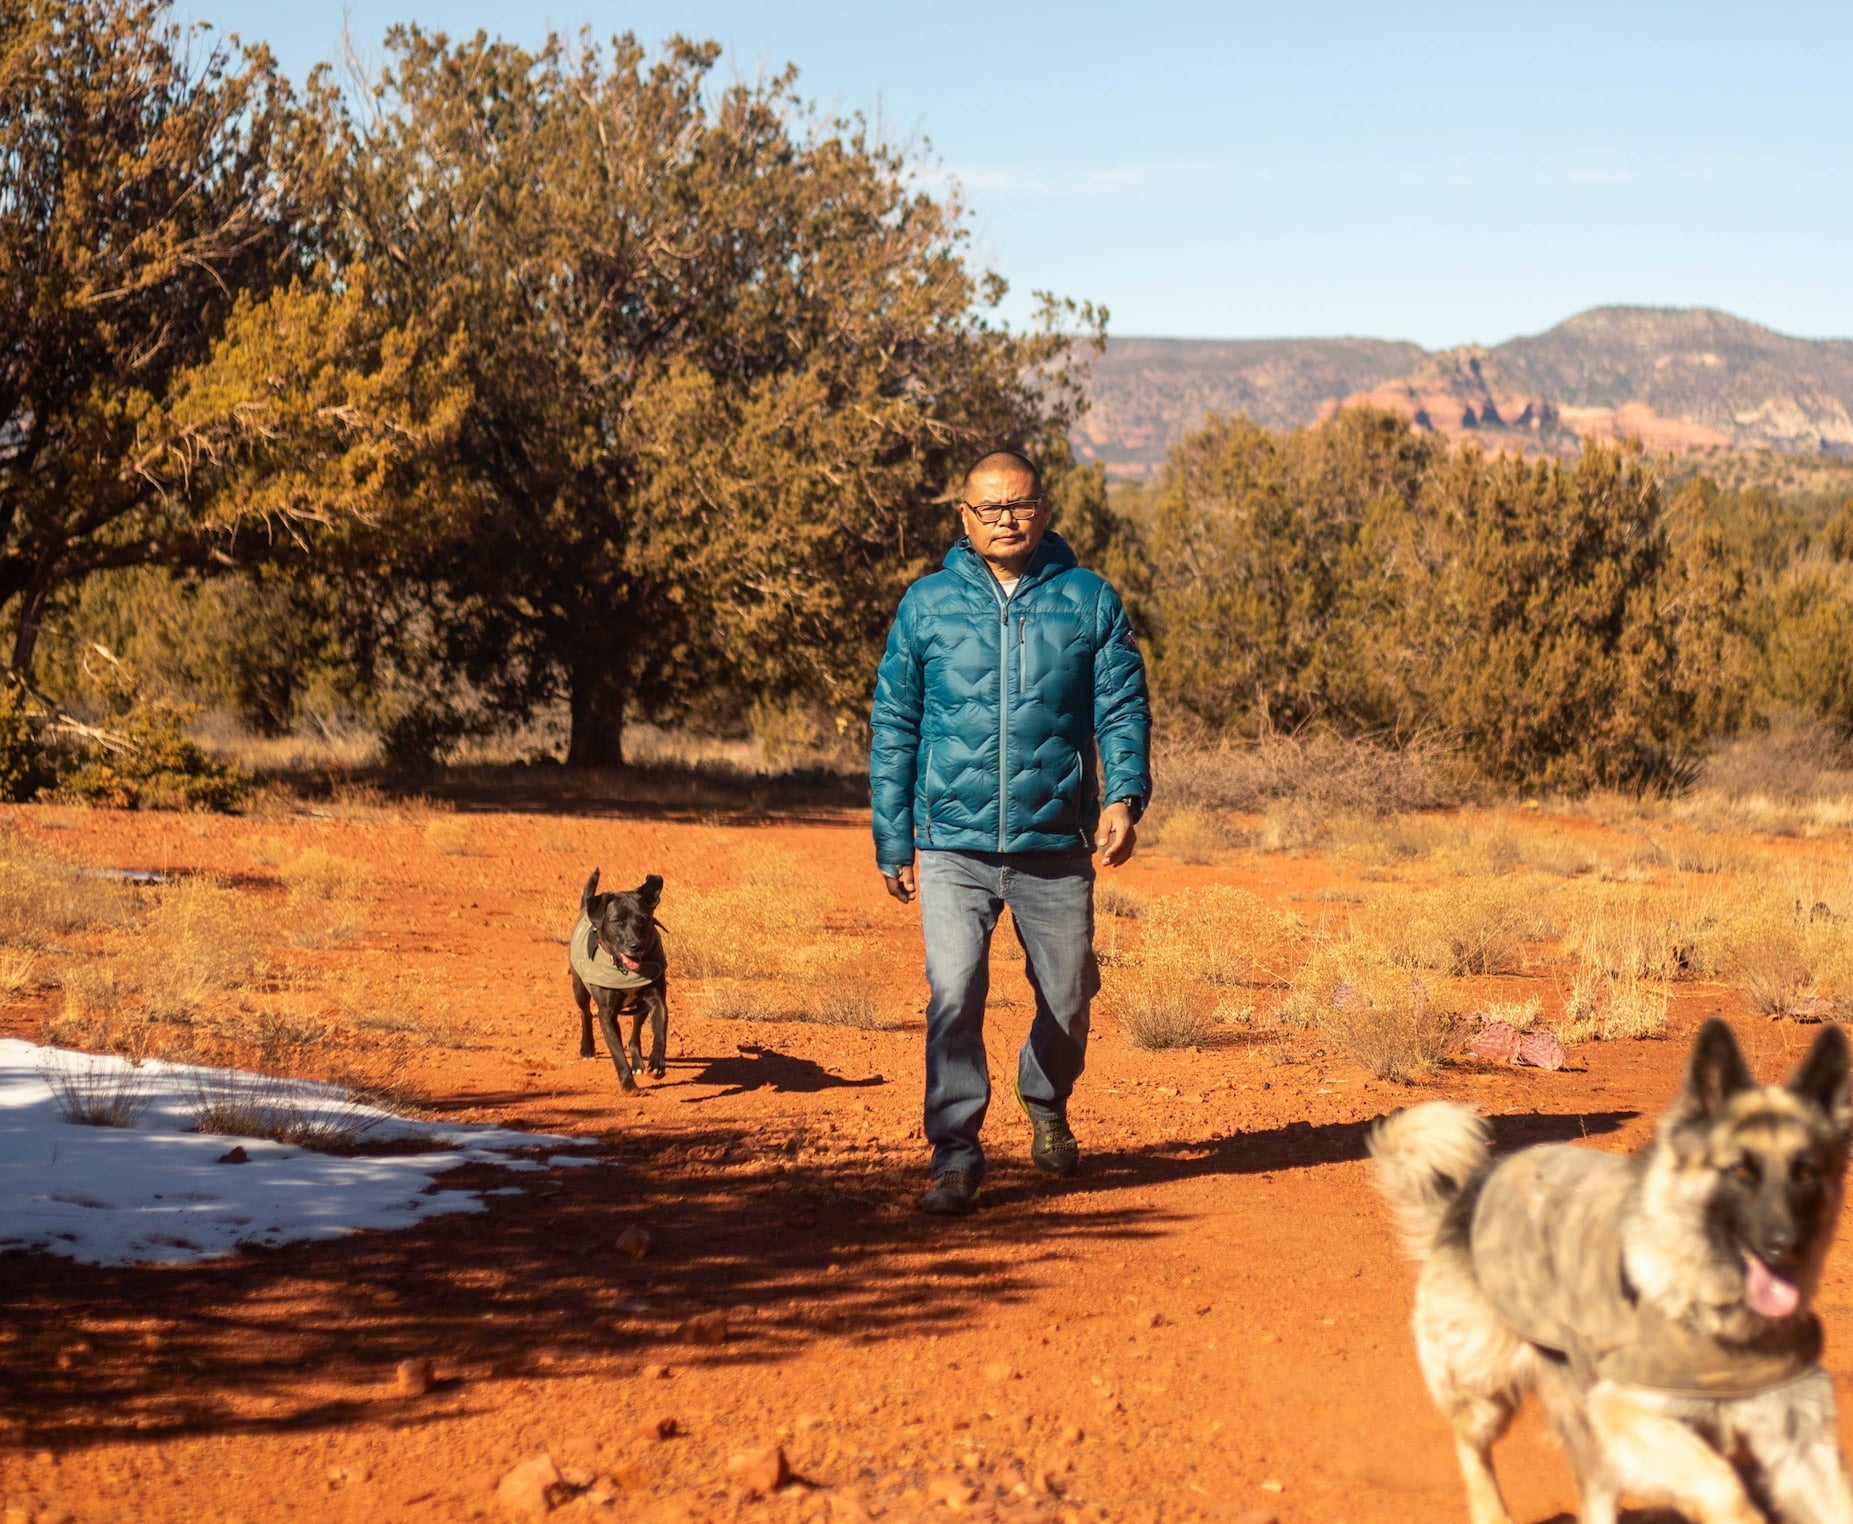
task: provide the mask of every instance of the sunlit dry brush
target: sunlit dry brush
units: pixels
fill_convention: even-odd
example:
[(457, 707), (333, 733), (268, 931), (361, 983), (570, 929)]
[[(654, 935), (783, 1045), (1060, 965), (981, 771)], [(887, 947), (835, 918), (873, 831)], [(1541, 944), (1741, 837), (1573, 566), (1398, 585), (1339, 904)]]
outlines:
[(1456, 975), (1502, 974), (1517, 970), (1525, 943), (1543, 934), (1544, 923), (1535, 886), (1514, 875), (1488, 878), (1443, 880), (1414, 889), (1395, 889), (1370, 901), (1363, 922), (1385, 961), (1393, 966)]
[(672, 906), (666, 896), (662, 919), (676, 927), (700, 928), (697, 933), (672, 937), (670, 957), (677, 975), (690, 978), (780, 979), (822, 937), (824, 921), (815, 878), (794, 854), (772, 845), (753, 843), (733, 850), (739, 881), (731, 887), (715, 889), (676, 887)]
[(1812, 1017), (1853, 1015), (1853, 948), (1848, 947), (1853, 920), (1853, 879), (1844, 872), (1836, 878), (1793, 877), (1783, 881), (1748, 882), (1726, 903), (1704, 945), (1705, 956), (1718, 975), (1742, 991), (1759, 1013)]
[(53, 1050), (45, 1052), (39, 1068), (64, 1121), (71, 1124), (125, 1128), (135, 1127), (153, 1098), (145, 1072), (138, 1066), (86, 1054)]
[(1204, 985), (1235, 986), (1277, 981), (1302, 933), (1295, 921), (1270, 907), (1250, 891), (1227, 885), (1207, 885), (1183, 890), (1149, 901), (1141, 921), (1140, 960), (1149, 964), (1162, 960)]
[(0, 945), (19, 948), (49, 949), (71, 934), (125, 924), (136, 915), (137, 891), (123, 879), (75, 865), (45, 850), (18, 832), (0, 830)]
[(884, 966), (883, 950), (866, 939), (834, 936), (810, 945), (793, 964), (792, 972), (801, 986), (795, 1015), (823, 1024), (869, 1030), (885, 1028), (881, 996)]
[(1115, 968), (1105, 990), (1105, 1003), (1137, 1048), (1197, 1046), (1224, 1024), (1217, 1012), (1231, 1004), (1225, 990), (1279, 979), (1301, 934), (1297, 924), (1245, 890), (1225, 885), (1209, 885), (1181, 891), (1146, 903), (1137, 955), (1124, 969)]
[(275, 962), (274, 923), (261, 903), (252, 897), (203, 878), (184, 879), (163, 887), (145, 921), (138, 947), (119, 950), (118, 957), (134, 960), (145, 1010), (151, 1015), (188, 1017), (210, 998), (249, 988), (267, 978)]
[(313, 947), (344, 943), (354, 936), (366, 925), (368, 901), (372, 898), (373, 874), (366, 864), (334, 854), (319, 846), (311, 846), (277, 870), (288, 890), (290, 913), (284, 925), (289, 939), (296, 946)]
[(1694, 788), (1664, 806), (1668, 816), (1712, 830), (1751, 830), (1783, 835), (1814, 837), (1853, 828), (1853, 754), (1845, 737), (1829, 725), (1785, 723), (1723, 743), (1707, 759)]
[(1097, 915), (1132, 921), (1140, 920), (1149, 906), (1148, 898), (1136, 890), (1112, 880), (1097, 880), (1094, 889), (1094, 907)]
[(1347, 738), (1327, 731), (1291, 735), (1269, 734), (1254, 740), (1232, 740), (1201, 745), (1173, 744), (1161, 747), (1153, 762), (1161, 797), (1220, 811), (1263, 813), (1275, 802), (1298, 801), (1313, 817), (1376, 816), (1447, 807), (1461, 803), (1472, 792), (1468, 774), (1453, 748), (1433, 737), (1419, 737), (1399, 745), (1381, 745), (1367, 738)]
[(1313, 1028), (1345, 1047), (1370, 1073), (1387, 1080), (1406, 1082), (1428, 1075), (1459, 1048), (1464, 1029), (1458, 1000), (1437, 980), (1423, 977), (1394, 962), (1380, 943), (1355, 927), (1319, 941), (1301, 966), (1281, 1010), (1290, 1025)]
[(424, 828), (422, 836), (427, 846), (445, 856), (480, 856), (487, 850), (474, 822), (452, 815), (433, 818)]
[(1658, 1038), (1666, 1032), (1671, 995), (1665, 983), (1628, 970), (1618, 971), (1586, 958), (1576, 964), (1561, 1019), (1554, 1025), (1555, 1034), (1565, 1043)]
[(1218, 862), (1236, 842), (1223, 817), (1215, 812), (1195, 805), (1185, 805), (1159, 814), (1149, 832), (1156, 850), (1181, 862), (1194, 865), (1204, 865)]
[(249, 859), (257, 866), (272, 868), (279, 867), (297, 855), (298, 849), (288, 838), (272, 834), (257, 833), (241, 837), (239, 845)]
[(1103, 992), (1105, 1008), (1118, 1020), (1133, 1048), (1164, 1049), (1198, 1046), (1216, 1030), (1213, 990), (1201, 976), (1201, 966), (1182, 948), (1168, 943), (1143, 949), (1137, 964), (1109, 982)]

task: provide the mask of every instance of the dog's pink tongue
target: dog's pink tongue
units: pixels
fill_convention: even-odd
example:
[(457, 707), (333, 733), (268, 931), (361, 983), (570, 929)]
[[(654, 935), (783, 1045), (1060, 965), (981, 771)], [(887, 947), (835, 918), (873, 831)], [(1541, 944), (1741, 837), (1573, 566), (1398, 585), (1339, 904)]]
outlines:
[(1746, 1255), (1746, 1294), (1752, 1308), (1762, 1316), (1773, 1319), (1785, 1318), (1795, 1312), (1800, 1302), (1800, 1291), (1793, 1282), (1776, 1274), (1756, 1255)]

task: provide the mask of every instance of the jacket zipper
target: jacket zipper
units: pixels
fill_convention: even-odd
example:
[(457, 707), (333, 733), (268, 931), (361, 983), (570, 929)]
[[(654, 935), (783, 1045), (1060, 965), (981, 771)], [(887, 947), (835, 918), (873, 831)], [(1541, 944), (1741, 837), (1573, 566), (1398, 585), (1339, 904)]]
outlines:
[(1017, 692), (1026, 691), (1025, 656), (1025, 622), (1020, 615), (1016, 625), (1017, 633)]
[(1003, 597), (1001, 589), (996, 589), (999, 600), (1000, 629), (999, 636), (1000, 712), (1000, 733), (999, 772), (1000, 780), (998, 852), (1007, 852), (1008, 768), (1008, 718), (1010, 703), (1009, 668), (1009, 602)]
[(931, 789), (931, 767), (936, 743), (930, 743), (927, 751), (925, 785), (922, 791), (925, 802), (925, 838), (930, 844), (933, 840), (932, 827), (932, 817), (933, 797)]

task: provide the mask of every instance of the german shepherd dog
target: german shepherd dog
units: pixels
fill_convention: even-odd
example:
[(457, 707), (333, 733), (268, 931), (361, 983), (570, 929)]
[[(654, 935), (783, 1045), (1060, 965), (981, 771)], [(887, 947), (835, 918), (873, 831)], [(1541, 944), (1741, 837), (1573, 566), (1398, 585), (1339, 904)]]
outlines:
[[(637, 1091), (633, 1072), (644, 1068), (640, 1041), (643, 1022), (647, 1015), (652, 1028), (651, 1076), (664, 1076), (668, 1020), (666, 958), (656, 913), (664, 883), (663, 877), (651, 873), (637, 889), (599, 894), (600, 871), (595, 867), (582, 893), (581, 912), (569, 941), (569, 972), (573, 996), (581, 1017), (580, 1057), (597, 1057), (592, 1028), (594, 998), (606, 1045), (624, 1091)], [(615, 1018), (620, 1013), (632, 1015), (628, 1055), (621, 1041)]]
[(1466, 1106), (1432, 1101), (1390, 1115), (1369, 1136), (1379, 1187), (1420, 1270), (1413, 1321), (1419, 1362), (1431, 1396), (1452, 1425), (1473, 1524), (1511, 1524), (1491, 1463), (1491, 1451), (1528, 1389), (1538, 1394), (1576, 1472), (1583, 1524), (1615, 1524), (1621, 1496), (1679, 1510), (1697, 1524), (1853, 1524), (1853, 1492), (1836, 1443), (1833, 1386), (1820, 1365), (1821, 1328), (1809, 1308), (1836, 1225), (1853, 1121), (1846, 1035), (1828, 1024), (1785, 1085), (1757, 1085), (1728, 1026), (1713, 1018), (1698, 1032), (1684, 1085), (1647, 1146), (1629, 1157), (1555, 1143), (1490, 1160), (1487, 1124)]

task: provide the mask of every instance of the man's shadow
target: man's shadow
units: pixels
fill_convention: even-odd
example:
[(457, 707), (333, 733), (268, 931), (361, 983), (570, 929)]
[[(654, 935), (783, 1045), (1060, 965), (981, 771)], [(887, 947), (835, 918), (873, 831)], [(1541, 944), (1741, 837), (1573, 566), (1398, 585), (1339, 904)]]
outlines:
[(812, 1094), (836, 1088), (865, 1088), (883, 1085), (886, 1079), (879, 1074), (855, 1081), (831, 1073), (815, 1061), (783, 1054), (767, 1047), (741, 1045), (736, 1056), (692, 1060), (705, 1066), (697, 1073), (675, 1083), (690, 1085), (712, 1085), (725, 1087), (713, 1095), (687, 1098), (687, 1105), (763, 1090), (791, 1094)]

